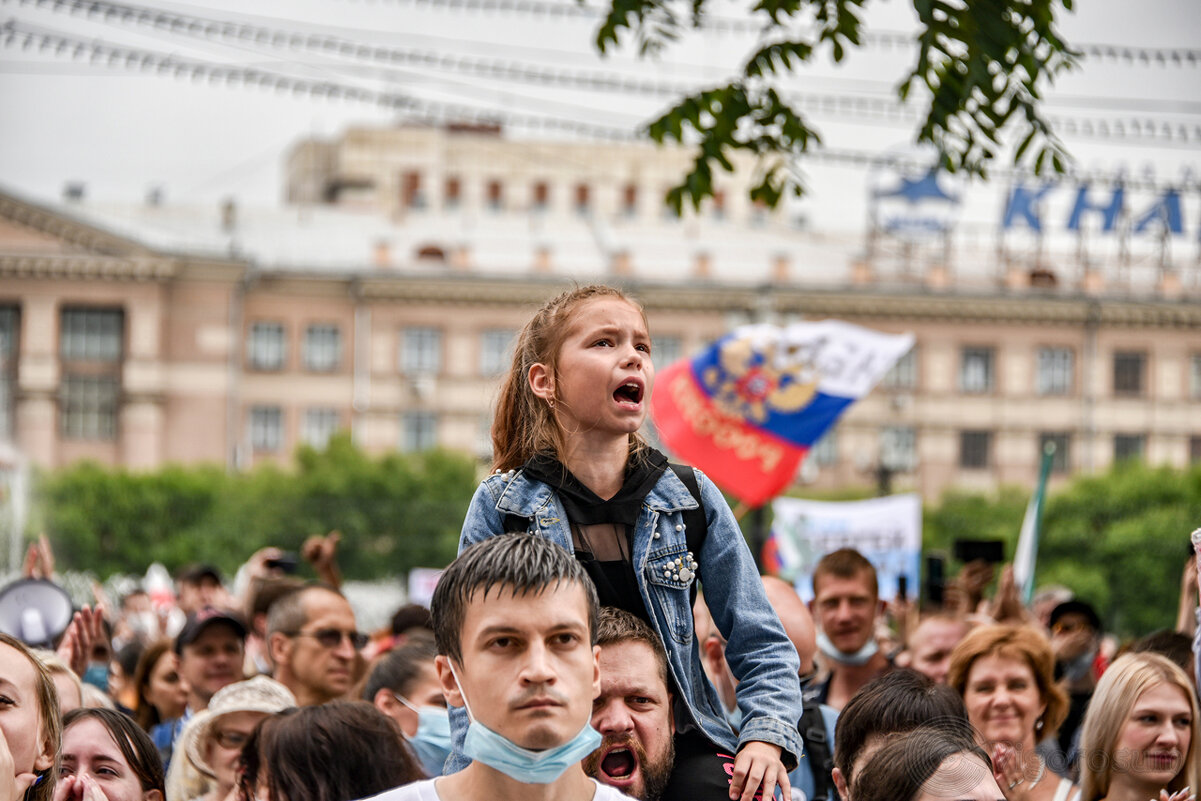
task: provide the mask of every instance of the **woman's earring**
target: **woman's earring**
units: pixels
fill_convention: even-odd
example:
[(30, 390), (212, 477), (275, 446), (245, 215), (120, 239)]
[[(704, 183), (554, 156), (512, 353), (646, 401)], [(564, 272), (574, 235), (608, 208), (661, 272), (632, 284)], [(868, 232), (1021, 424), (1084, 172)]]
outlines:
[(553, 411), (554, 407), (554, 402), (553, 397), (552, 399), (548, 399), (548, 405), (549, 409)]

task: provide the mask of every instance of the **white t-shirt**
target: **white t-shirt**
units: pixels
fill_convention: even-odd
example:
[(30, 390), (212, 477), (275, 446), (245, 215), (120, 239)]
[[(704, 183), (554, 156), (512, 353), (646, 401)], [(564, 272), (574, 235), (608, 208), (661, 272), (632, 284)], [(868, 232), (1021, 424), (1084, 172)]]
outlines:
[[(362, 801), (458, 801), (440, 796), (434, 786), (436, 779), (428, 779), (402, 786), (372, 797)], [(628, 801), (629, 797), (623, 794), (614, 788), (591, 779), (596, 786), (596, 792), (593, 797), (592, 801)]]

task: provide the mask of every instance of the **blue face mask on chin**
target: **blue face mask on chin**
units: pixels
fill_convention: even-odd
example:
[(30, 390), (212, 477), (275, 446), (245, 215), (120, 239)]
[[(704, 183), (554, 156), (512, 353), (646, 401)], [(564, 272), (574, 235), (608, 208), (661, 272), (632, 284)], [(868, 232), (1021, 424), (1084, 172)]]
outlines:
[(874, 636), (869, 638), (865, 644), (857, 651), (849, 654), (841, 651), (836, 647), (824, 632), (817, 632), (817, 646), (824, 655), (830, 659), (845, 665), (856, 666), (862, 666), (872, 659), (878, 652), (879, 648), (878, 643)]
[(418, 714), (418, 724), (416, 733), (408, 742), (420, 760), (427, 775), (434, 777), (442, 775), (445, 762), (452, 749), (452, 738), (448, 710), (443, 707), (429, 705), (417, 707), (401, 696), (394, 693), (395, 699)]
[(581, 760), (599, 747), (602, 741), (601, 735), (588, 722), (572, 739), (554, 748), (536, 751), (522, 747), (480, 723), (472, 714), (456, 672), (451, 664), (451, 670), (459, 686), (470, 721), (463, 749), (465, 755), (499, 771), (519, 782), (530, 784), (549, 784), (554, 782), (570, 767), (579, 765)]
[(90, 663), (82, 679), (82, 681), (108, 693), (108, 666), (103, 663)]

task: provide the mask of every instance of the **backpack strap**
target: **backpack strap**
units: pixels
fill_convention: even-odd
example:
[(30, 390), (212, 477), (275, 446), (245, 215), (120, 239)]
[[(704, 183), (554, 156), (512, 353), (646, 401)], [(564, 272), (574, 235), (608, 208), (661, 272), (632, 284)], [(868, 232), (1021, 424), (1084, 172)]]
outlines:
[(833, 766), (832, 749), (821, 712), (819, 703), (806, 701), (798, 726), (804, 744), (805, 754), (809, 759), (814, 785), (814, 798), (824, 801), (837, 798), (833, 785), (831, 773)]
[(707, 533), (707, 521), (703, 502), (695, 471), (691, 466), (673, 463), (669, 463), (669, 467), (684, 484), (698, 504), (697, 508), (683, 510), (682, 515), (684, 520), (686, 539), (688, 550), (693, 553), (694, 558), (698, 558), (703, 547)]

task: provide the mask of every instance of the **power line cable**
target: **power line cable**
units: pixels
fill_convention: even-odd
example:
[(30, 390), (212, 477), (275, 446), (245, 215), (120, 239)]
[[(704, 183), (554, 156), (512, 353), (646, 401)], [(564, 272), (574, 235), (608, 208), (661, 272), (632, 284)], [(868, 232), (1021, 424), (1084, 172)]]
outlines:
[[(89, 64), (145, 72), (149, 70), (160, 76), (167, 74), (231, 86), (237, 84), (307, 95), (316, 99), (345, 100), (368, 103), (415, 115), (418, 121), (487, 125), (508, 124), (521, 128), (557, 130), (603, 141), (632, 142), (639, 139), (633, 130), (561, 118), (492, 110), (429, 101), (393, 92), (382, 92), (351, 85), (297, 78), (260, 69), (180, 58), (172, 54), (110, 44), (97, 39), (88, 40), (10, 19), (0, 26), (0, 43), (5, 47), (36, 48), (42, 52), (51, 51), (55, 57), (87, 58)], [(877, 165), (883, 162), (880, 153), (823, 147), (802, 156), (806, 162), (862, 167)], [(1061, 179), (1100, 183), (1122, 182), (1129, 188), (1160, 190), (1177, 187), (1178, 183), (1157, 183), (1148, 179), (1129, 179), (1117, 173), (1090, 172), (1063, 175)], [(990, 169), (991, 178), (1027, 181), (1032, 177), (1026, 169)]]
[[(535, 65), (369, 44), (334, 36), (208, 18), (106, 0), (20, 0), (24, 3), (59, 11), (82, 11), (89, 17), (100, 16), (105, 23), (145, 25), (177, 35), (279, 49), (315, 51), (334, 56), (392, 65), (400, 64), (469, 75), (489, 80), (663, 98), (672, 98), (697, 92), (701, 87), (687, 82), (652, 80), (595, 71), (546, 69)], [(1048, 121), (1062, 129), (1063, 134), (1081, 138), (1157, 146), (1187, 147), (1201, 141), (1201, 126), (1167, 122), (1146, 116), (1115, 120), (1048, 115)], [(789, 93), (785, 96), (793, 105), (821, 114), (903, 122), (921, 120), (920, 115), (905, 108), (894, 99)], [(572, 111), (588, 111), (558, 103)], [(467, 87), (459, 83), (460, 92)]]

